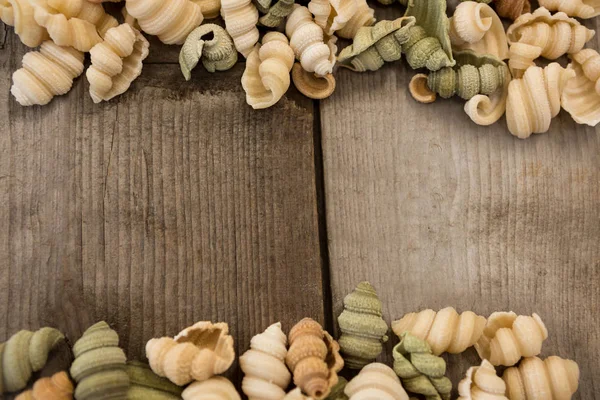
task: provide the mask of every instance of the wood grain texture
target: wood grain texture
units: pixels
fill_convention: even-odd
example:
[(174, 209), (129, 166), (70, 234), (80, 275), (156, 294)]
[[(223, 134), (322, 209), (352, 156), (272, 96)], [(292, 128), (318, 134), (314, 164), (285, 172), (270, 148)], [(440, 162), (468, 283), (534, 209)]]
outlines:
[[(577, 360), (582, 370), (581, 387), (575, 399), (600, 399), (600, 385), (595, 378), (600, 367), (600, 324), (597, 317), (600, 298), (600, 130), (575, 124), (565, 111), (553, 120), (550, 132), (522, 141), (509, 134), (504, 120), (489, 128), (475, 126), (464, 112), (461, 100), (439, 100), (431, 105), (416, 104), (406, 89), (413, 73), (404, 62), (388, 65), (378, 72), (359, 74), (342, 70), (337, 75), (338, 89), (331, 98), (322, 102), (321, 108), (327, 223), (334, 318), (341, 312), (343, 298), (359, 281), (368, 280), (374, 284), (384, 304), (384, 312), (388, 321), (400, 318), (405, 313), (428, 308), (438, 309), (451, 305), (462, 311), (471, 309), (485, 316), (496, 310), (512, 310), (522, 314), (540, 313), (549, 328), (550, 336), (543, 348), (543, 356), (554, 354)], [(469, 366), (479, 362), (473, 349), (465, 355), (448, 357), (451, 377), (456, 384)], [(391, 354), (391, 342), (386, 351)]]
[(21, 108), (9, 95), (11, 73), (19, 66), (23, 49), (11, 32), (6, 49), (0, 53), (2, 76), (0, 80), (0, 110), (4, 123), (0, 135), (0, 222), (4, 227), (0, 232), (0, 342), (22, 328), (34, 329), (48, 324), (62, 329), (73, 343), (92, 322), (104, 319), (116, 329), (130, 358), (143, 358), (145, 342), (152, 337), (175, 334), (197, 320), (228, 321), (239, 351), (247, 349), (250, 337), (280, 319), (286, 329), (306, 315), (324, 322), (316, 198), (313, 135), (313, 103), (293, 91), (269, 111), (255, 111), (246, 105), (241, 83), (242, 64), (227, 73), (211, 75), (198, 68), (191, 82), (185, 82), (177, 65), (148, 65), (128, 93), (108, 103), (94, 105), (89, 97), (87, 81), (80, 77), (72, 91), (44, 107)]

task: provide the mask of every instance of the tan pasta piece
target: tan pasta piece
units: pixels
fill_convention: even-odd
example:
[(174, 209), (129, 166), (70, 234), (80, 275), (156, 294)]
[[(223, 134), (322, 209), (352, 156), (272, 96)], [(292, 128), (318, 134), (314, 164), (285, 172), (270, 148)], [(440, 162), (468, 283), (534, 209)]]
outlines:
[(358, 9), (358, 2), (355, 0), (311, 0), (308, 5), (308, 9), (314, 16), (314, 22), (322, 28), (326, 35), (333, 35), (338, 30), (342, 29), (351, 19), (356, 13)]
[(262, 47), (259, 43), (248, 57), (244, 73), (241, 80), (244, 89), (246, 93), (246, 102), (255, 109), (262, 109), (270, 107), (279, 101), (287, 91), (290, 85), (290, 72), (294, 63), (294, 52), (288, 43), (288, 39), (284, 34), (277, 32), (269, 32), (264, 36)]
[(459, 396), (458, 400), (509, 400), (506, 396), (506, 386), (503, 380), (496, 375), (496, 371), (493, 365), (488, 360), (483, 360), (480, 367), (470, 367), (464, 379), (458, 385)]
[(302, 391), (298, 388), (296, 388), (287, 393), (283, 399), (284, 400), (311, 400), (313, 399), (309, 397), (302, 394)]
[(23, 58), (23, 67), (13, 74), (13, 84), (11, 88), (11, 92), (18, 103), (24, 106), (41, 105), (48, 104), (54, 96), (66, 94), (71, 88), (74, 79), (81, 75), (84, 69), (84, 54), (72, 48), (58, 46), (53, 41), (47, 41), (41, 44), (40, 50), (27, 53)]
[(473, 312), (467, 311), (459, 315), (454, 308), (448, 307), (437, 312), (430, 309), (415, 313), (406, 314), (402, 319), (392, 322), (392, 329), (396, 335), (400, 337), (405, 332), (409, 332), (420, 339), (427, 341), (431, 348), (434, 355), (439, 355), (445, 352), (456, 354), (461, 353), (476, 343), (482, 335), (486, 321), (484, 317), (476, 315)]
[(342, 29), (336, 30), (336, 35), (343, 38), (350, 39), (354, 38), (356, 34), (361, 27), (371, 26), (375, 24), (376, 20), (374, 16), (374, 10), (368, 6), (366, 0), (355, 0), (357, 7), (353, 15), (345, 24)]
[(127, 13), (137, 20), (142, 30), (148, 34), (157, 36), (164, 44), (183, 44), (186, 38), (191, 31), (200, 25), (203, 20), (201, 9), (198, 5), (190, 0), (126, 0)]
[(222, 0), (221, 9), (221, 15), (225, 21), (226, 29), (233, 39), (237, 51), (247, 58), (252, 51), (259, 38), (259, 33), (257, 26), (259, 15), (258, 11), (251, 0)]
[(226, 377), (217, 376), (201, 382), (195, 382), (190, 385), (182, 392), (182, 400), (241, 400), (240, 396), (231, 382)]
[(496, 9), (499, 16), (507, 18), (514, 20), (518, 18), (522, 14), (530, 12), (531, 8), (530, 0), (494, 0)]
[[(548, 336), (548, 332), (540, 317), (535, 313), (531, 316), (518, 316), (513, 312), (495, 312), (489, 317), (483, 334), (475, 346), (480, 358), (489, 360), (492, 365), (514, 366), (522, 357), (531, 357), (540, 354), (543, 342)], [(547, 85), (551, 85), (554, 81), (561, 81), (560, 75), (562, 68), (557, 64), (553, 62), (542, 75), (541, 68), (532, 68), (526, 72), (525, 79), (530, 78), (530, 70), (541, 82), (535, 84), (545, 86), (543, 80), (545, 76), (547, 80)], [(538, 94), (534, 88), (530, 88), (531, 97), (546, 97), (546, 102), (557, 103), (552, 106), (560, 108), (560, 95), (553, 94), (549, 96), (544, 96), (544, 92)], [(538, 113), (546, 113), (546, 111), (539, 110)], [(535, 73), (540, 69), (540, 74)], [(553, 83), (559, 86), (559, 82)], [(512, 127), (509, 122), (509, 129)], [(552, 91), (557, 90), (552, 87)], [(507, 109), (507, 118), (509, 113)]]
[(506, 384), (508, 400), (570, 400), (578, 388), (580, 372), (577, 363), (571, 360), (567, 360), (556, 356), (551, 356), (543, 361), (537, 357), (533, 357), (522, 360), (518, 367), (513, 367), (506, 369), (502, 378)]
[(572, 17), (577, 17), (585, 19), (592, 18), (600, 15), (600, 0), (539, 0), (540, 5), (551, 11), (558, 11), (563, 12)]
[(228, 325), (224, 323), (216, 323), (201, 321), (179, 333), (174, 339), (166, 337), (158, 339), (151, 339), (146, 345), (146, 354), (151, 368), (157, 375), (167, 378), (177, 385), (182, 386), (194, 380), (203, 381), (226, 371), (234, 361), (235, 355), (233, 344), (233, 339), (228, 333)]
[(302, 67), (300, 63), (295, 63), (292, 69), (292, 79), (294, 84), (298, 91), (309, 98), (318, 100), (326, 98), (332, 95), (336, 87), (336, 80), (332, 73), (320, 78), (313, 73), (306, 72)]
[(73, 398), (74, 387), (68, 375), (64, 370), (55, 374), (51, 377), (47, 377), (39, 379), (35, 382), (32, 389), (22, 393), (14, 399), (17, 400), (72, 400)]
[[(525, 73), (522, 79), (515, 79), (509, 84), (506, 108), (506, 115), (507, 123), (510, 133), (522, 139), (527, 138), (533, 133), (543, 133), (549, 131), (551, 120), (560, 112), (562, 93), (568, 81), (576, 75), (572, 69), (564, 69), (557, 63), (552, 63), (545, 68), (530, 67)], [(512, 363), (517, 354), (512, 355), (508, 364), (504, 362), (501, 354), (497, 353), (496, 364), (491, 360), (494, 365), (514, 365), (520, 356)], [(509, 313), (512, 319), (517, 318), (513, 313)], [(488, 354), (489, 350), (486, 345), (484, 354)], [(522, 356), (532, 356), (540, 353), (532, 354)], [(506, 320), (505, 316), (499, 318)], [(541, 330), (545, 333), (545, 327)]]
[(212, 19), (218, 17), (221, 9), (221, 0), (190, 0), (197, 4), (200, 8), (204, 18), (208, 19)]
[(29, 0), (0, 0), (0, 19), (6, 24), (10, 26), (14, 26), (14, 31), (19, 37), (22, 43), (29, 47), (36, 47), (49, 38), (47, 30), (39, 25), (35, 20), (34, 15), (34, 9)]
[(509, 54), (509, 61), (508, 63), (510, 71), (514, 79), (522, 78), (525, 71), (530, 67), (535, 66), (535, 60), (541, 56), (541, 48), (539, 47), (523, 43), (515, 43), (510, 46)]
[(368, 399), (389, 400), (410, 400), (398, 377), (392, 369), (385, 364), (377, 363), (371, 363), (364, 367), (357, 376), (350, 381), (346, 386), (344, 390), (345, 394), (349, 397), (349, 400), (364, 400)]
[(310, 11), (304, 6), (295, 5), (294, 11), (289, 15), (286, 25), (286, 34), (290, 40), (290, 45), (294, 52), (296, 57), (307, 72), (313, 72), (320, 76), (325, 76), (332, 73), (335, 62), (335, 57), (336, 49), (334, 36), (330, 37), (326, 44), (324, 40), (324, 34), (322, 28), (314, 22)]
[(128, 13), (126, 5), (121, 9), (121, 13), (123, 18), (124, 23), (128, 24), (132, 27), (138, 30), (141, 30), (141, 28), (136, 18), (135, 18)]
[(505, 84), (502, 89), (488, 96), (481, 94), (476, 95), (466, 102), (464, 108), (465, 112), (471, 119), (475, 123), (482, 126), (488, 126), (493, 124), (499, 120), (506, 112), (506, 106), (508, 95), (508, 89), (511, 79), (510, 73), (507, 70), (506, 75)]
[(250, 349), (243, 354), (239, 360), (240, 366), (245, 375), (242, 381), (242, 391), (248, 396), (249, 400), (282, 400), (286, 395), (285, 390), (288, 386), (291, 380), (291, 375), (285, 363), (285, 359), (287, 354), (287, 338), (281, 328), (281, 323), (277, 323), (270, 326), (262, 333), (255, 336), (251, 339)]
[(479, 54), (489, 54), (494, 56), (501, 60), (509, 58), (509, 53), (506, 35), (502, 22), (496, 13), (489, 5), (472, 1), (465, 1), (458, 5), (452, 18), (450, 18), (450, 29), (449, 33), (453, 48), (460, 50), (470, 49)]
[(104, 41), (93, 47), (90, 52), (92, 65), (87, 70), (86, 75), (90, 85), (90, 95), (95, 103), (106, 101), (126, 92), (132, 83), (142, 72), (143, 62), (149, 54), (149, 44), (142, 34), (127, 24), (123, 24), (118, 27), (113, 28), (106, 33)]
[(575, 77), (568, 80), (563, 92), (561, 102), (563, 108), (570, 113), (574, 120), (578, 123), (593, 126), (597, 125), (600, 121), (600, 55), (596, 50), (590, 49), (585, 49), (570, 56), (572, 61), (567, 68), (575, 72)]

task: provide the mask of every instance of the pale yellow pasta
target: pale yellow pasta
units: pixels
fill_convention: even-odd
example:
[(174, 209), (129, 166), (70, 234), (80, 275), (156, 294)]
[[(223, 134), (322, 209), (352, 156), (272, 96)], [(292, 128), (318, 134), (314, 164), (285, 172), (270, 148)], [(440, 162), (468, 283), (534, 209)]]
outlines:
[(510, 52), (510, 58), (508, 63), (510, 72), (515, 79), (522, 78), (525, 71), (530, 67), (535, 66), (535, 60), (541, 56), (542, 49), (540, 47), (523, 43), (515, 43), (510, 46), (509, 54)]
[(336, 29), (336, 35), (343, 38), (349, 39), (353, 39), (360, 28), (366, 26), (372, 26), (376, 21), (374, 14), (374, 10), (368, 6), (366, 0), (356, 0), (356, 10), (350, 19), (344, 25), (341, 29)]
[(590, 49), (585, 49), (570, 56), (571, 60), (568, 69), (574, 71), (575, 75), (573, 79), (568, 80), (563, 92), (561, 102), (563, 108), (570, 113), (573, 118), (577, 123), (595, 126), (600, 122), (600, 55), (596, 50)]
[(34, 9), (29, 0), (0, 0), (0, 19), (6, 24), (10, 26), (14, 26), (14, 31), (19, 37), (22, 43), (29, 47), (36, 47), (49, 38), (47, 30), (36, 22), (34, 16)]
[(345, 387), (344, 392), (350, 400), (366, 400), (370, 399), (387, 400), (409, 400), (408, 396), (395, 372), (389, 366), (379, 363), (371, 363), (364, 367), (357, 376), (352, 379)]
[(459, 396), (458, 400), (509, 400), (506, 396), (506, 386), (503, 380), (496, 375), (496, 371), (493, 365), (488, 360), (483, 360), (480, 367), (470, 367), (464, 379), (458, 385)]
[(194, 382), (185, 389), (181, 395), (183, 400), (242, 400), (232, 383), (227, 378), (219, 376), (217, 376), (201, 382)]
[(221, 7), (221, 15), (225, 21), (226, 29), (232, 38), (237, 51), (246, 57), (251, 53), (259, 38), (259, 33), (257, 26), (259, 15), (258, 10), (250, 0), (222, 0)]
[(594, 17), (600, 15), (600, 0), (539, 0), (540, 5), (552, 11), (558, 11), (563, 12), (570, 16), (575, 17), (583, 18), (585, 19)]
[(221, 6), (221, 0), (191, 0), (195, 3), (200, 7), (204, 18), (208, 19), (212, 19), (218, 17), (220, 12)]
[(358, 4), (356, 0), (311, 0), (308, 5), (308, 9), (314, 16), (314, 22), (323, 29), (326, 35), (333, 35), (338, 30), (342, 29), (348, 23), (358, 10)]

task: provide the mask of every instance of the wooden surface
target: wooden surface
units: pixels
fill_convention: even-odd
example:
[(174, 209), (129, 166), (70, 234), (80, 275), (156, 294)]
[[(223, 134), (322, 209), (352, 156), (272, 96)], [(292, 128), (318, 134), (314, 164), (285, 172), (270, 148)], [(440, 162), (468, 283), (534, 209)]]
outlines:
[[(312, 316), (334, 331), (344, 296), (361, 280), (371, 280), (380, 294), (388, 323), (407, 312), (450, 305), (485, 315), (497, 310), (540, 314), (551, 332), (542, 354), (573, 358), (581, 365), (582, 381), (576, 399), (600, 399), (600, 385), (593, 379), (599, 369), (600, 327), (597, 316), (600, 305), (600, 130), (576, 125), (564, 111), (552, 124), (551, 132), (522, 141), (509, 136), (504, 121), (490, 128), (477, 127), (464, 114), (460, 100), (439, 101), (429, 106), (414, 103), (406, 88), (413, 73), (403, 62), (388, 65), (376, 73), (337, 72), (338, 90), (329, 100), (312, 103), (292, 89), (275, 108), (257, 112), (248, 107), (239, 81), (244, 65), (214, 76), (197, 68), (188, 84), (179, 73), (176, 48), (152, 42), (151, 55), (142, 75), (127, 94), (106, 104), (94, 105), (89, 98), (84, 77), (77, 80), (73, 90), (44, 107), (22, 108), (10, 97), (11, 73), (19, 67), (25, 50), (10, 31), (0, 55), (0, 115), (5, 123), (0, 130), (0, 274), (0, 342), (22, 328), (59, 327), (74, 342), (91, 322), (105, 318), (119, 333), (129, 357), (141, 360), (146, 339), (175, 332), (199, 319), (229, 321), (239, 353), (248, 347), (250, 337), (279, 319), (287, 329), (303, 316)], [(448, 357), (450, 374), (455, 383), (478, 358), (472, 349), (463, 355)], [(378, 14), (390, 18), (401, 14), (392, 7)], [(233, 368), (230, 374), (239, 383), (239, 369)]]

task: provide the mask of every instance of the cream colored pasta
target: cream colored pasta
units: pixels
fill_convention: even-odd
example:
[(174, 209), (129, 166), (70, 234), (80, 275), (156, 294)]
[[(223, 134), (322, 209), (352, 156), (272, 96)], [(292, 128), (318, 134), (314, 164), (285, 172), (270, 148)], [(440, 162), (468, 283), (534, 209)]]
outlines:
[(232, 383), (226, 377), (217, 376), (201, 382), (195, 382), (188, 386), (183, 392), (181, 396), (183, 400), (242, 400)]
[(221, 6), (221, 0), (191, 0), (199, 6), (205, 19), (212, 19), (218, 17), (220, 12)]
[(323, 29), (326, 35), (333, 35), (338, 30), (342, 29), (351, 19), (356, 13), (358, 9), (358, 4), (356, 0), (311, 0), (308, 5), (308, 9), (314, 16), (314, 22)]
[(481, 366), (469, 368), (464, 379), (458, 385), (459, 396), (458, 400), (509, 400), (506, 396), (506, 386), (503, 380), (496, 375), (496, 371), (493, 365), (488, 360), (483, 360)]
[(357, 376), (350, 381), (346, 386), (344, 391), (350, 400), (365, 400), (369, 399), (388, 400), (408, 400), (409, 398), (394, 370), (384, 364), (378, 363), (371, 363), (364, 367)]
[(221, 13), (225, 21), (226, 29), (233, 39), (236, 48), (244, 57), (248, 57), (252, 51), (259, 38), (259, 32), (256, 26), (258, 22), (259, 16), (258, 10), (250, 0), (222, 0), (221, 9)]
[(594, 17), (600, 15), (600, 0), (539, 0), (540, 5), (551, 11), (558, 11), (563, 12), (570, 16), (575, 17), (583, 18), (585, 19)]
[(563, 92), (561, 102), (564, 109), (569, 112), (575, 121), (580, 124), (586, 124), (592, 126), (597, 125), (600, 121), (600, 55), (596, 50), (590, 49), (585, 49), (570, 56), (571, 62), (567, 69), (574, 71), (575, 77), (568, 80)]
[(350, 19), (346, 22), (342, 28), (336, 30), (336, 35), (343, 38), (352, 39), (361, 27), (372, 26), (376, 21), (374, 14), (374, 10), (368, 6), (366, 0), (356, 0), (356, 10)]
[(49, 38), (47, 30), (36, 22), (34, 16), (34, 9), (28, 0), (0, 0), (0, 19), (7, 25), (14, 26), (14, 31), (19, 37), (22, 43), (29, 47), (36, 47)]

